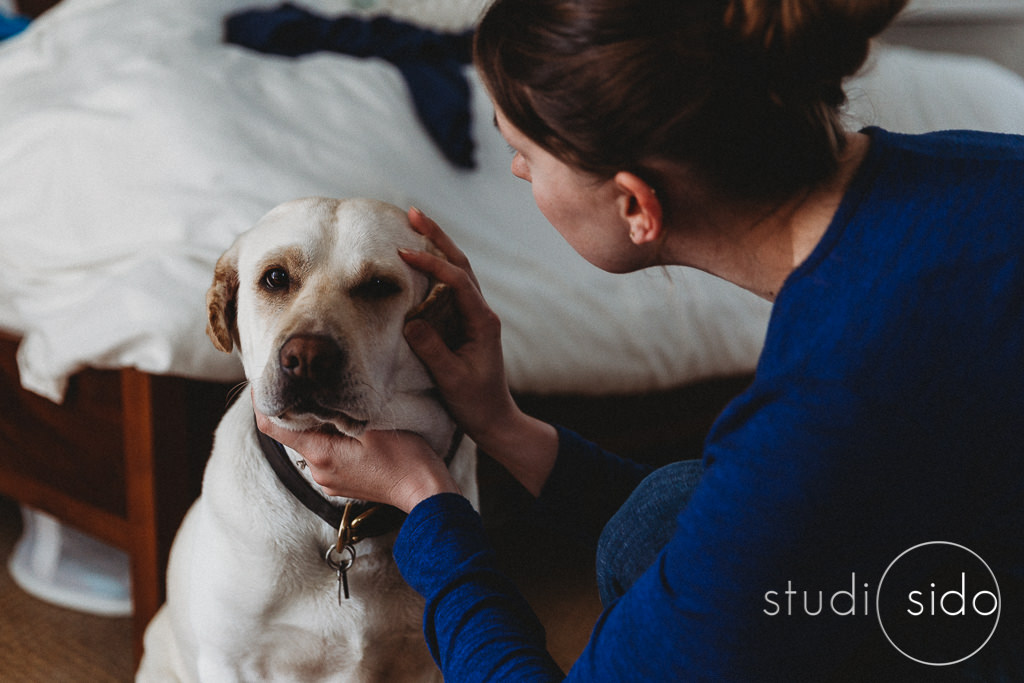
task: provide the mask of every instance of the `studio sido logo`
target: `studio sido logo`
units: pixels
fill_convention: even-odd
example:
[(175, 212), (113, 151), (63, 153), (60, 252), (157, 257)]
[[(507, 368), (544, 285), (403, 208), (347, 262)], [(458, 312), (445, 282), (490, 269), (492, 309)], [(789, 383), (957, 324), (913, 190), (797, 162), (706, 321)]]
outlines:
[(876, 595), (876, 615), (883, 632), (890, 643), (905, 656), (919, 663), (934, 666), (945, 666), (962, 662), (980, 651), (994, 634), (999, 620), (1001, 601), (998, 583), (990, 567), (978, 554), (959, 544), (942, 541), (934, 541), (917, 545), (903, 552), (888, 566), (879, 583)]
[[(962, 662), (980, 651), (994, 635), (999, 619), (1001, 600), (998, 583), (992, 570), (978, 554), (959, 544), (943, 541), (934, 541), (916, 545), (898, 555), (887, 567), (878, 583), (873, 606), (877, 620), (886, 638), (895, 649), (913, 661), (929, 666), (945, 666)], [(842, 617), (867, 617), (871, 613), (870, 585), (852, 573), (848, 590), (842, 589), (829, 594), (824, 591), (795, 590), (791, 582), (787, 582), (786, 591), (766, 591), (764, 613), (769, 616), (802, 614), (813, 617), (827, 612)]]

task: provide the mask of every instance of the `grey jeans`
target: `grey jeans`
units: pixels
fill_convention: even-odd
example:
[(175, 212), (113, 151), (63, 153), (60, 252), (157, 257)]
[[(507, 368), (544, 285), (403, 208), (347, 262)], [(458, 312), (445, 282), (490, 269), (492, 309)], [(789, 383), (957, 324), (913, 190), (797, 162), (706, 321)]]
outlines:
[(628, 590), (634, 582), (654, 561), (676, 530), (676, 518), (688, 502), (703, 473), (703, 466), (701, 460), (685, 460), (661, 467), (643, 479), (627, 500), (606, 525), (599, 539), (596, 562), (597, 578), (601, 601), (606, 607)]

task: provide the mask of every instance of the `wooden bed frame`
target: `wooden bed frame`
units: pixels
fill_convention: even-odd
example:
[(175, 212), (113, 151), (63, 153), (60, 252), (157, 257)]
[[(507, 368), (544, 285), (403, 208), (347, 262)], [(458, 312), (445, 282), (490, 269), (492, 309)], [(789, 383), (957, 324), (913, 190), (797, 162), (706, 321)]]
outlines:
[(17, 338), (0, 332), (0, 478), (0, 493), (53, 516), (130, 554), (135, 622), (136, 657), (141, 653), (141, 631), (163, 601), (163, 577), (171, 541), (186, 510), (197, 495), (214, 428), (226, 406), (227, 385), (150, 375), (133, 370), (86, 370), (72, 378), (64, 404), (57, 405), (20, 387), (15, 359)]
[[(47, 513), (130, 554), (136, 658), (140, 655), (144, 628), (163, 601), (164, 573), (170, 546), (182, 517), (198, 493), (214, 429), (229, 402), (232, 385), (148, 374), (132, 369), (83, 371), (72, 377), (64, 404), (59, 405), (21, 388), (15, 360), (18, 338), (0, 331), (0, 494)], [(521, 406), (531, 414), (572, 428), (610, 449), (655, 464), (698, 454), (705, 432), (724, 404), (750, 382), (747, 375), (704, 382), (678, 390), (623, 397), (516, 396)], [(484, 457), (480, 469), (483, 512), (506, 509), (506, 501), (517, 496), (512, 478)]]

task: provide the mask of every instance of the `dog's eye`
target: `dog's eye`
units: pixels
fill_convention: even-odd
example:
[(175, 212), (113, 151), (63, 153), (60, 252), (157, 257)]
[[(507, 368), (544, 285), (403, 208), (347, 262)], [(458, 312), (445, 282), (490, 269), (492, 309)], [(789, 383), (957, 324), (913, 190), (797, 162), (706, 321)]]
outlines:
[(290, 283), (290, 279), (286, 270), (280, 267), (274, 267), (267, 270), (263, 275), (261, 279), (261, 286), (268, 291), (280, 291), (288, 288)]
[(366, 300), (378, 300), (388, 298), (400, 292), (401, 288), (399, 284), (393, 280), (385, 277), (373, 277), (353, 287), (352, 296)]

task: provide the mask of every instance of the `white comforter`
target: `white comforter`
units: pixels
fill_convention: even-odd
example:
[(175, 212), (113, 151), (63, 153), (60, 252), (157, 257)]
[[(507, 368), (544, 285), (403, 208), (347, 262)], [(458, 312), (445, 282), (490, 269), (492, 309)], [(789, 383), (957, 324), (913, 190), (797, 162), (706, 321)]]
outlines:
[[(59, 402), (68, 376), (83, 367), (135, 367), (150, 372), (223, 380), (241, 378), (238, 361), (215, 350), (205, 337), (204, 295), (217, 256), (269, 208), (284, 200), (307, 195), (372, 196), (422, 208), (441, 223), (470, 256), (489, 302), (501, 316), (510, 380), (517, 390), (540, 392), (621, 393), (676, 386), (705, 377), (753, 370), (763, 338), (770, 306), (744, 291), (689, 269), (654, 270), (626, 276), (604, 274), (577, 257), (540, 215), (525, 184), (508, 174), (509, 152), (491, 125), (491, 105), (471, 73), (478, 171), (460, 172), (446, 162), (420, 128), (397, 70), (385, 62), (322, 54), (295, 60), (262, 55), (221, 43), (221, 19), (229, 12), (261, 3), (243, 0), (66, 0), (20, 36), (0, 46), (0, 324), (24, 335), (18, 363), (24, 386)], [(958, 126), (1024, 131), (1024, 82), (986, 62), (934, 57), (891, 48), (877, 53), (873, 71), (853, 85), (858, 121), (909, 131)], [(311, 7), (336, 13), (338, 6), (322, 0)], [(889, 105), (897, 94), (908, 104), (900, 109)]]

